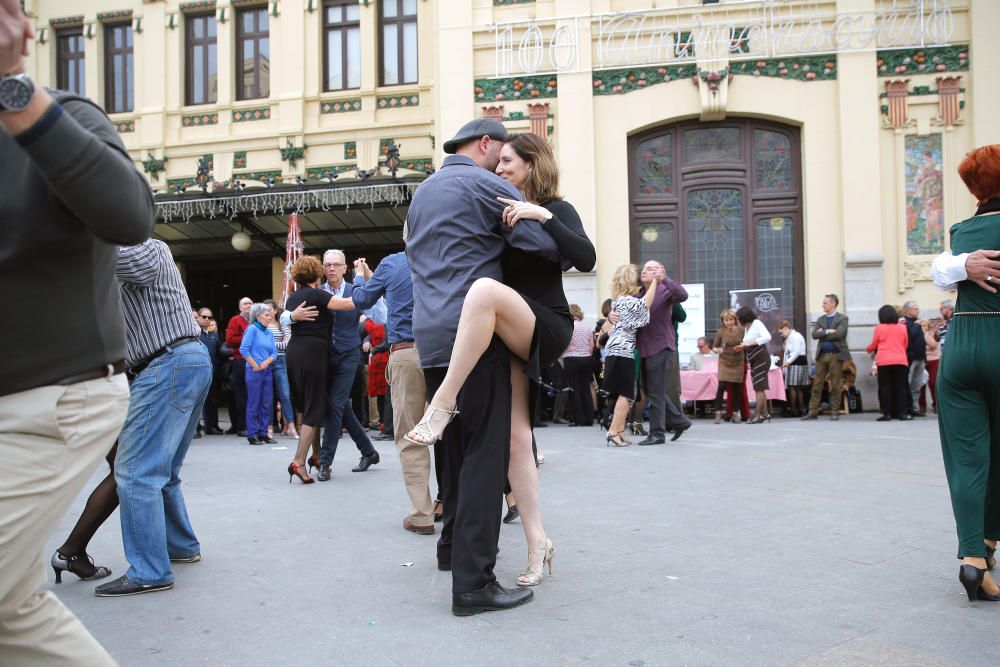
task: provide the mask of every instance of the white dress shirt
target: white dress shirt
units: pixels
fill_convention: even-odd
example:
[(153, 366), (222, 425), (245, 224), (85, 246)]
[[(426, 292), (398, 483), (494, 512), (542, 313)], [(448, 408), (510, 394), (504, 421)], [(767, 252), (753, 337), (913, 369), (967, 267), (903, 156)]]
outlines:
[(931, 276), (935, 284), (942, 290), (955, 291), (958, 283), (969, 278), (965, 267), (967, 259), (970, 253), (963, 253), (955, 256), (949, 250), (937, 256), (931, 266)]

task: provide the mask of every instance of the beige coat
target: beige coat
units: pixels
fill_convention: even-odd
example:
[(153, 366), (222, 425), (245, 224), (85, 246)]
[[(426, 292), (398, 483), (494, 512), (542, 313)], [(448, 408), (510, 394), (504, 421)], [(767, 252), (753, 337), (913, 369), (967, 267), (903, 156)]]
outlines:
[(732, 348), (742, 343), (744, 335), (743, 331), (739, 326), (731, 330), (723, 328), (718, 331), (713, 342), (713, 348), (721, 348), (725, 345), (719, 356), (718, 375), (720, 382), (733, 382), (738, 383), (743, 381), (745, 356), (743, 351), (736, 351)]

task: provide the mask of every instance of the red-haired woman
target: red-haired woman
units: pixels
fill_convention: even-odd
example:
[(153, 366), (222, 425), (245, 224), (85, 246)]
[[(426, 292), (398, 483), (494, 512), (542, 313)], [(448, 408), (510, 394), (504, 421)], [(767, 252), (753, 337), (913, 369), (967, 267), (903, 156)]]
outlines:
[(1000, 376), (997, 372), (1000, 364), (1000, 296), (995, 291), (1000, 278), (1000, 267), (979, 249), (1000, 249), (1000, 143), (975, 149), (964, 158), (959, 167), (959, 174), (979, 204), (975, 215), (951, 227), (951, 247), (955, 257), (942, 256), (935, 260), (934, 279), (940, 287), (947, 288), (957, 284), (958, 298), (937, 380), (939, 426), (943, 454), (959, 541), (958, 557), (962, 559), (959, 576), (970, 600), (1000, 601), (1000, 589), (988, 571), (996, 566), (995, 551), (1000, 532)]
[[(387, 384), (385, 374), (389, 356), (389, 352), (376, 352), (372, 351), (368, 366), (368, 385), (367, 394), (369, 398), (376, 398), (378, 413), (384, 426), (385, 406), (385, 399), (387, 391)], [(386, 330), (384, 326), (376, 323), (369, 318), (365, 322), (364, 326), (370, 340), (373, 351), (386, 341)]]

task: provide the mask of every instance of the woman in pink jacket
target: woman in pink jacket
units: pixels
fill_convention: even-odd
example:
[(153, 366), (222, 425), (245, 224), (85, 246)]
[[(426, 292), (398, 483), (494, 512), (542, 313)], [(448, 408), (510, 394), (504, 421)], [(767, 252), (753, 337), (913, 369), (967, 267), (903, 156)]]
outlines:
[(908, 414), (909, 403), (907, 345), (908, 347), (908, 335), (905, 325), (901, 324), (895, 307), (885, 304), (878, 313), (880, 323), (875, 329), (872, 341), (867, 348), (868, 353), (876, 352), (875, 367), (877, 371), (879, 399), (882, 415), (876, 421), (890, 421), (893, 417), (905, 421), (913, 418)]

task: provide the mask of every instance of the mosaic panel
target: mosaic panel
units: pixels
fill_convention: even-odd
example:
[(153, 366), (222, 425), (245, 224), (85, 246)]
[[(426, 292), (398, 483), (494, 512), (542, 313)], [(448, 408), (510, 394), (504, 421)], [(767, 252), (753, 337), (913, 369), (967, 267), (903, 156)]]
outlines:
[(338, 175), (347, 172), (357, 170), (357, 164), (341, 164), (339, 165), (331, 165), (314, 167), (306, 169), (306, 178), (309, 180), (325, 180), (327, 172)]
[(474, 93), (476, 101), (536, 98), (552, 98), (557, 96), (558, 82), (556, 75), (550, 76), (528, 76), (493, 79), (479, 79), (474, 82)]
[(233, 180), (250, 181), (260, 181), (266, 178), (270, 178), (279, 182), (282, 181), (282, 177), (281, 170), (263, 170), (259, 171), (255, 171), (239, 173), (233, 173)]
[(125, 120), (121, 121), (114, 121), (113, 123), (117, 132), (122, 133), (130, 133), (135, 132), (135, 120)]
[(271, 115), (271, 110), (269, 106), (263, 107), (235, 110), (232, 111), (232, 123), (250, 122), (270, 119)]
[(245, 169), (247, 165), (247, 151), (235, 151), (233, 159), (233, 169)]
[(937, 254), (943, 251), (944, 224), (943, 213), (942, 134), (931, 134), (926, 136), (910, 135), (905, 137), (905, 160), (907, 253), (911, 255)]
[(322, 102), (320, 108), (320, 114), (333, 114), (360, 111), (362, 108), (362, 100), (358, 98), (356, 99), (342, 100)]
[(969, 44), (952, 46), (919, 49), (885, 50), (877, 52), (877, 67), (879, 76), (894, 76), (927, 73), (965, 71), (969, 69)]
[(219, 121), (219, 114), (217, 113), (206, 113), (186, 115), (182, 115), (182, 127), (194, 127), (212, 125), (217, 125)]
[(603, 70), (594, 72), (593, 87), (593, 95), (606, 95), (623, 94), (658, 84), (683, 79), (687, 79), (697, 76), (697, 66), (693, 64), (659, 67), (615, 69), (611, 70)]
[(385, 109), (400, 108), (418, 106), (420, 102), (420, 96), (413, 93), (413, 95), (378, 97), (376, 103), (378, 109)]

